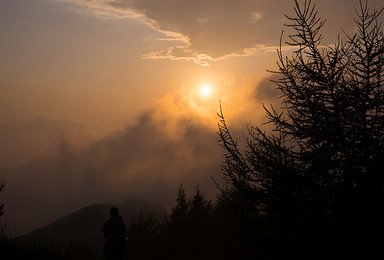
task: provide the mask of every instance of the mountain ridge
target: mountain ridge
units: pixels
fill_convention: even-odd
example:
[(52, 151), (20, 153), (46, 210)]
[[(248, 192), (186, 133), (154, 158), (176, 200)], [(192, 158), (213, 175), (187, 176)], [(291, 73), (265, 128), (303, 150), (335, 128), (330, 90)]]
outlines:
[(128, 230), (132, 220), (136, 218), (141, 214), (152, 214), (159, 217), (165, 216), (166, 212), (164, 208), (148, 203), (142, 201), (130, 200), (121, 204), (103, 203), (97, 203), (84, 207), (65, 216), (45, 226), (36, 229), (29, 233), (19, 237), (15, 238), (16, 241), (34, 246), (36, 245), (43, 246), (48, 246), (56, 248), (60, 250), (66, 250), (69, 246), (74, 244), (81, 245), (86, 248), (92, 250), (95, 255), (100, 255), (103, 249), (104, 239), (102, 232), (103, 223), (108, 220), (110, 208), (114, 206), (118, 206), (120, 214), (123, 218)]

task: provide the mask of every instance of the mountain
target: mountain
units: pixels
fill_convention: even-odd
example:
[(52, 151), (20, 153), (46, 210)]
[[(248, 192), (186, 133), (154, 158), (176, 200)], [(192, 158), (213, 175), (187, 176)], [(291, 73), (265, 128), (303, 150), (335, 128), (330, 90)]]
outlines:
[(104, 238), (102, 232), (102, 227), (104, 223), (109, 217), (109, 212), (111, 207), (115, 206), (119, 207), (119, 211), (125, 222), (128, 229), (133, 219), (139, 216), (140, 213), (146, 214), (152, 214), (158, 217), (164, 217), (166, 213), (164, 208), (140, 201), (131, 200), (120, 205), (106, 204), (94, 204), (81, 209), (55, 221), (47, 226), (39, 228), (23, 236), (16, 238), (18, 242), (29, 244), (35, 246), (47, 246), (56, 248), (60, 250), (65, 250), (74, 245), (81, 246), (83, 249), (92, 251), (92, 254), (100, 256), (103, 250)]

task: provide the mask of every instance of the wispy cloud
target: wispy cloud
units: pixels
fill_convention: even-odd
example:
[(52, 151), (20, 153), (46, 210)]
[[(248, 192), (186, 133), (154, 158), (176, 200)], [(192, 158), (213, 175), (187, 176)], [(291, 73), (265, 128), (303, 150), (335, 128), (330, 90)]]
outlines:
[(242, 0), (238, 1), (226, 0), (214, 0), (208, 1), (198, 0), (194, 1), (176, 0), (151, 1), (146, 0), (56, 0), (64, 1), (86, 6), (91, 10), (97, 10), (98, 14), (120, 17), (137, 17), (153, 29), (163, 33), (165, 37), (159, 40), (180, 41), (167, 50), (158, 50), (144, 55), (143, 59), (154, 59), (165, 58), (175, 60), (184, 60), (193, 61), (206, 67), (211, 62), (220, 58), (241, 53), (243, 56), (252, 54), (251, 49), (256, 50), (260, 44), (272, 45), (269, 37), (271, 28), (267, 28), (271, 21), (281, 19), (280, 15), (264, 15), (265, 1), (252, 1)]
[[(200, 54), (195, 51), (188, 46), (173, 46), (166, 50), (155, 51), (147, 54), (143, 55), (143, 59), (166, 59), (175, 60), (192, 61), (200, 65), (205, 66), (209, 66), (211, 61), (212, 62), (223, 60), (234, 57), (245, 57), (261, 53), (270, 52), (276, 52), (281, 46), (270, 46), (259, 44), (253, 47), (249, 48), (245, 48), (237, 52), (232, 53), (219, 57), (215, 59), (206, 54)], [(294, 49), (290, 46), (284, 46), (280, 49), (287, 51)]]
[(188, 46), (173, 46), (166, 50), (162, 50), (156, 51), (143, 55), (143, 59), (164, 59), (177, 60), (192, 61), (200, 65), (205, 66), (209, 66), (209, 61), (213, 61), (215, 60), (208, 55), (204, 54), (200, 54), (195, 51)]
[[(142, 58), (149, 59), (167, 58), (174, 60), (188, 60), (206, 66), (211, 62), (220, 58), (240, 55), (244, 56), (251, 55), (258, 50), (260, 45), (271, 47), (278, 45), (280, 32), (284, 29), (284, 14), (293, 14), (293, 1), (279, 0), (274, 1), (260, 0), (256, 1), (242, 0), (235, 1), (231, 0), (164, 0), (160, 1), (146, 0), (55, 0), (74, 3), (85, 6), (101, 15), (105, 15), (117, 17), (137, 17), (153, 29), (161, 32), (166, 36), (161, 40), (180, 40), (183, 44), (178, 43), (168, 50), (159, 50), (147, 54)], [(349, 0), (334, 1), (330, 0), (324, 0), (317, 4), (321, 15), (333, 24), (337, 22), (337, 26), (331, 26), (327, 30), (339, 32), (340, 27), (347, 27), (353, 22), (351, 17), (355, 14)], [(371, 0), (369, 4), (373, 7), (382, 5), (380, 0)], [(183, 51), (184, 55), (174, 55), (174, 51)], [(327, 9), (326, 16), (320, 12)], [(331, 42), (336, 39), (330, 39)]]

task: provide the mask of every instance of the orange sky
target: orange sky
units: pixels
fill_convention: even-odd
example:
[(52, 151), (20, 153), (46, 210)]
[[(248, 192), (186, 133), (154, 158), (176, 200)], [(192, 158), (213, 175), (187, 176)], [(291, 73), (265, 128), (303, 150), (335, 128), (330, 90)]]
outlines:
[[(1, 25), (0, 30), (2, 37), (0, 53), (2, 58), (0, 62), (0, 123), (20, 123), (42, 116), (55, 119), (73, 121), (104, 131), (116, 129), (130, 122), (145, 109), (164, 96), (177, 92), (179, 88), (187, 86), (191, 89), (200, 88), (204, 82), (216, 82), (214, 87), (218, 98), (222, 98), (230, 92), (236, 95), (241, 87), (253, 88), (256, 83), (268, 75), (265, 70), (275, 68), (276, 50), (281, 32), (287, 20), (283, 14), (293, 14), (293, 1), (244, 0), (240, 1), (225, 0), (197, 1), (165, 0), (158, 1), (140, 0), (131, 1), (81, 0), (6, 0), (1, 2)], [(325, 28), (330, 36), (327, 42), (333, 42), (341, 27), (348, 31), (353, 30), (352, 24), (353, 6), (350, 0), (338, 1), (325, 0), (318, 3), (318, 9), (328, 21)], [(231, 82), (224, 93), (222, 83), (229, 78)], [(379, 0), (370, 0), (371, 7), (379, 7)]]
[[(266, 71), (276, 69), (277, 50), (282, 29), (289, 34), (284, 25), (287, 21), (283, 14), (293, 15), (294, 1), (280, 0), (71, 0), (1, 0), (0, 5), (0, 140), (0, 169), (6, 169), (1, 177), (8, 183), (7, 192), (1, 195), (6, 204), (5, 218), (15, 218), (32, 203), (42, 208), (55, 205), (73, 196), (78, 198), (77, 203), (55, 208), (52, 214), (43, 219), (34, 215), (30, 223), (24, 223), (26, 230), (44, 224), (74, 209), (103, 200), (112, 200), (125, 196), (139, 196), (152, 199), (155, 191), (166, 193), (158, 202), (168, 206), (180, 181), (188, 182), (187, 187), (201, 184), (214, 195), (214, 188), (210, 176), (218, 176), (222, 151), (217, 143), (216, 132), (220, 99), (231, 127), (239, 134), (246, 129), (246, 124), (258, 124), (265, 119), (261, 104), (277, 103), (277, 94), (269, 80), (273, 76)], [(342, 27), (347, 33), (354, 30), (352, 16), (359, 1), (343, 0), (316, 1), (321, 16), (327, 20), (324, 30), (324, 43), (333, 44)], [(61, 173), (69, 177), (65, 180), (71, 187), (72, 195), (65, 196), (58, 191), (62, 181)], [(43, 183), (41, 191), (36, 196), (27, 181), (34, 183)], [(369, 0), (371, 8), (383, 7), (382, 0)], [(205, 85), (211, 86), (211, 95), (203, 96), (200, 90)], [(95, 193), (80, 193), (88, 185), (92, 186)], [(48, 193), (52, 199), (44, 202)], [(29, 220), (17, 219), (19, 224)]]
[[(224, 58), (209, 63), (210, 67), (202, 66), (194, 62), (195, 57), (179, 57), (177, 62), (175, 57), (158, 59), (161, 52), (173, 46), (184, 46), (186, 42), (170, 41), (169, 37), (147, 25), (142, 17), (117, 18), (114, 13), (103, 13), (98, 9), (75, 4), (43, 0), (35, 1), (2, 1), (2, 42), (0, 66), (1, 70), (0, 115), (0, 122), (9, 123), (25, 122), (39, 116), (44, 116), (49, 118), (79, 122), (88, 126), (104, 130), (110, 130), (122, 127), (133, 120), (135, 116), (165, 95), (176, 93), (178, 89), (186, 86), (192, 91), (199, 88), (206, 82), (212, 82), (217, 98), (223, 98), (222, 83), (230, 77), (232, 86), (228, 86), (228, 82), (224, 82), (226, 88), (230, 87), (236, 92), (240, 85), (252, 78), (256, 81), (265, 76), (267, 66), (273, 67), (274, 53), (262, 51), (258, 54), (251, 57), (240, 57)], [(219, 43), (207, 38), (203, 46), (211, 44), (220, 49)], [(149, 58), (157, 53), (157, 59)], [(224, 56), (232, 54), (223, 52)]]

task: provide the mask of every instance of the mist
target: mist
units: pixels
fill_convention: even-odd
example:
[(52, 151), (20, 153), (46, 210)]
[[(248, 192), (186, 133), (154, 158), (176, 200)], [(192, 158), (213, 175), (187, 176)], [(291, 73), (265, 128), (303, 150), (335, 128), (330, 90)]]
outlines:
[(157, 203), (164, 206), (171, 206), (178, 186), (182, 181), (188, 187), (199, 185), (212, 196), (214, 192), (214, 186), (210, 178), (217, 175), (218, 170), (217, 166), (220, 159), (215, 133), (190, 120), (178, 122), (179, 126), (184, 129), (183, 133), (176, 139), (164, 132), (161, 125), (155, 124), (150, 111), (140, 117), (137, 124), (96, 141), (79, 151), (72, 151), (70, 143), (63, 139), (54, 155), (28, 163), (11, 171), (4, 176), (7, 183), (7, 189), (2, 198), (6, 203), (5, 221), (17, 223), (22, 223), (22, 230), (27, 231), (49, 222), (71, 211), (92, 203), (103, 202), (121, 202), (126, 199), (136, 198)]

